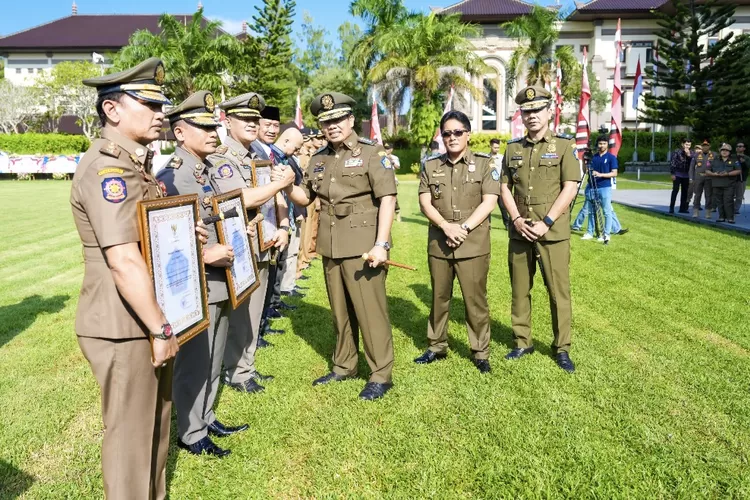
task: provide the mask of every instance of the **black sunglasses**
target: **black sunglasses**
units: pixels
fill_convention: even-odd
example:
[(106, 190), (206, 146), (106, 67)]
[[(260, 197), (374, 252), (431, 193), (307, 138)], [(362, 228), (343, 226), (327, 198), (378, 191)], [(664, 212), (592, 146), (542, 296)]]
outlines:
[(466, 133), (469, 131), (462, 129), (457, 129), (455, 130), (446, 130), (442, 132), (441, 136), (446, 139), (454, 135), (458, 138), (458, 137), (462, 137), (464, 133)]

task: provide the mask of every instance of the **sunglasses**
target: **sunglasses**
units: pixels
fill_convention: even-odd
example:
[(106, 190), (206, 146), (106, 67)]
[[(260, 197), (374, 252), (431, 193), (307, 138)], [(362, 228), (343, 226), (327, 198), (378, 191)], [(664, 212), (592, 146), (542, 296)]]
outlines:
[(463, 136), (463, 134), (469, 132), (466, 130), (461, 129), (457, 129), (455, 130), (446, 130), (442, 132), (441, 136), (445, 139), (449, 138), (453, 135), (458, 138)]

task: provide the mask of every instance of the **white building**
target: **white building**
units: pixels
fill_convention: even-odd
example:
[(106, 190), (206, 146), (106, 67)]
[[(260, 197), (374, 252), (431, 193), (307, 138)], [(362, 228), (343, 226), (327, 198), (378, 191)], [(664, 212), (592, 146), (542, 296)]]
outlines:
[[(559, 24), (560, 33), (558, 45), (571, 45), (580, 60), (585, 46), (597, 80), (590, 82), (592, 87), (597, 86), (611, 94), (614, 80), (615, 54), (614, 40), (618, 17), (621, 21), (623, 52), (622, 76), (623, 98), (623, 128), (635, 128), (636, 111), (632, 109), (632, 92), (639, 55), (642, 67), (652, 62), (654, 48), (658, 42), (656, 32), (659, 28), (652, 10), (667, 12), (671, 9), (670, 0), (593, 0), (588, 3), (577, 3), (577, 9)], [(516, 108), (512, 95), (505, 95), (506, 72), (516, 41), (507, 37), (500, 27), (502, 23), (531, 12), (533, 4), (518, 0), (465, 0), (437, 11), (444, 13), (461, 15), (462, 21), (480, 24), (484, 35), (473, 40), (477, 54), (497, 72), (485, 76), (484, 81), (475, 81), (476, 86), (484, 85), (485, 100), (482, 106), (466, 94), (467, 107), (457, 106), (468, 114), (472, 121), (472, 130), (510, 133), (510, 120)], [(737, 34), (750, 33), (750, 0), (732, 0), (737, 6), (734, 24), (727, 30)], [(601, 114), (591, 113), (591, 127), (594, 131), (601, 125), (608, 125), (610, 120), (610, 105)], [(567, 116), (577, 112), (577, 102), (564, 109)], [(520, 79), (514, 88), (519, 89), (525, 85)], [(645, 80), (645, 90), (649, 91), (649, 82)], [(497, 77), (497, 86), (490, 85)], [(651, 125), (639, 123), (639, 127)]]

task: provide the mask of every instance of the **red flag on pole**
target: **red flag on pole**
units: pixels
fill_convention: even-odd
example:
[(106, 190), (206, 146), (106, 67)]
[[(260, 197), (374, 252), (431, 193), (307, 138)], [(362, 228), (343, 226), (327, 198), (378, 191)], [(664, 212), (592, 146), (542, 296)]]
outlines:
[(560, 63), (561, 62), (557, 61), (556, 82), (556, 95), (555, 100), (556, 106), (555, 110), (554, 127), (553, 131), (557, 132), (560, 123), (562, 107), (563, 103), (563, 98), (561, 88), (561, 83), (562, 75)]
[(296, 105), (296, 109), (294, 122), (297, 127), (301, 129), (304, 125), (303, 122), (301, 104), (301, 92), (298, 87), (298, 91)]
[(511, 127), (512, 139), (516, 139), (524, 137), (524, 128), (525, 128), (523, 124), (522, 117), (520, 109), (515, 112), (512, 118)]
[(370, 139), (377, 142), (379, 144), (383, 144), (379, 121), (377, 101), (373, 96), (373, 101), (371, 113), (370, 128)]
[(633, 102), (633, 109), (636, 110), (638, 109), (639, 99), (643, 91), (643, 78), (641, 70), (640, 59), (640, 55), (637, 62), (636, 74), (634, 79)]
[(580, 152), (587, 147), (590, 133), (589, 116), (589, 102), (591, 95), (587, 71), (587, 50), (584, 46), (582, 66), (582, 89), (577, 119), (576, 136), (576, 147)]
[(620, 20), (618, 19), (617, 30), (615, 36), (616, 61), (615, 66), (613, 95), (612, 93), (611, 118), (609, 145), (610, 152), (617, 157), (622, 143), (622, 129), (621, 125), (622, 121), (622, 105), (621, 98), (622, 94), (621, 79), (621, 59), (622, 49)]
[[(441, 154), (446, 152), (445, 145), (441, 139), (440, 132), (440, 128), (439, 125), (432, 140), (439, 144), (439, 151)], [(448, 99), (445, 105), (443, 113), (440, 118), (448, 112), (452, 110), (452, 102), (454, 94), (454, 87), (452, 84), (449, 94)]]

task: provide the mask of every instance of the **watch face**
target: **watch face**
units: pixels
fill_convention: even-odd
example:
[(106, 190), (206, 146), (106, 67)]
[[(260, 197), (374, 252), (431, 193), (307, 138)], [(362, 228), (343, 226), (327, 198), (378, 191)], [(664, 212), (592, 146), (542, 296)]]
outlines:
[(162, 327), (162, 334), (169, 338), (173, 334), (171, 325), (168, 323)]

